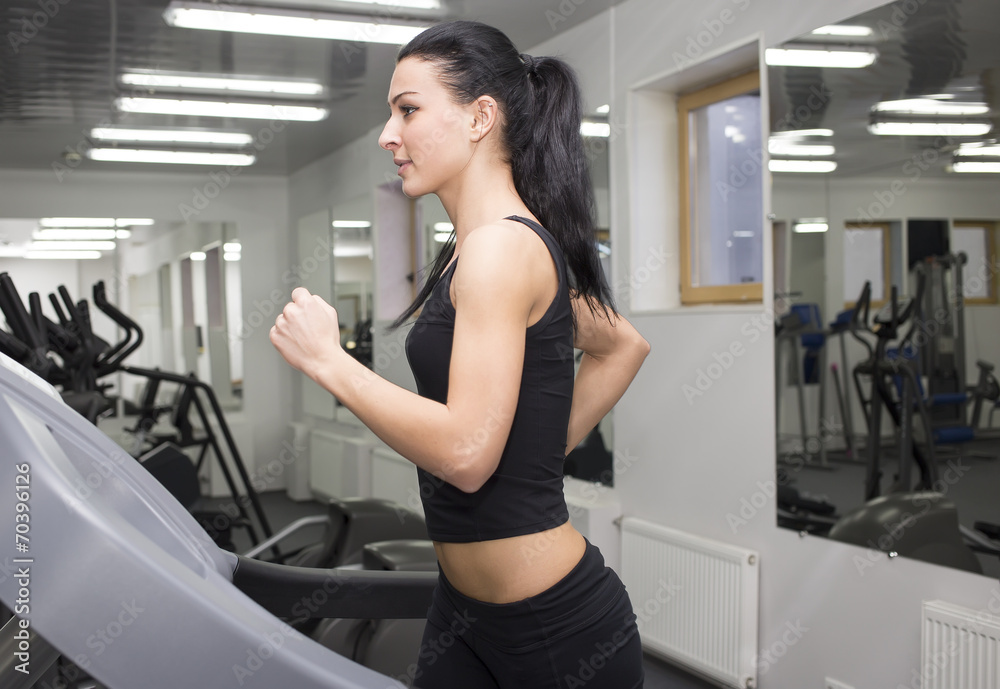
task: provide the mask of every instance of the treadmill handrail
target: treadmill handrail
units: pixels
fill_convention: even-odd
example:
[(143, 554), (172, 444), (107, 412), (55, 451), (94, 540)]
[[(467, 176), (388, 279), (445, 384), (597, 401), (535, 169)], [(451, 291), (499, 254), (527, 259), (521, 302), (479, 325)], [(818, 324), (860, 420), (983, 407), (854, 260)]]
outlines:
[(317, 618), (383, 619), (424, 619), (431, 604), (431, 597), (438, 580), (438, 572), (402, 572), (337, 568), (323, 569), (283, 565), (237, 556), (237, 563), (233, 573), (233, 584), (257, 603), (276, 616), (299, 621)]

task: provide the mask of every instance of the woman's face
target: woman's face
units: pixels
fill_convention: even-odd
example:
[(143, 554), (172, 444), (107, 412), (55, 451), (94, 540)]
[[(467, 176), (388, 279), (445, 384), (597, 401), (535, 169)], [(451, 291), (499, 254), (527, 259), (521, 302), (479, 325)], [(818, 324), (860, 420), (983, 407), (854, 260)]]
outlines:
[(392, 153), (407, 196), (415, 197), (441, 190), (467, 166), (474, 150), (475, 113), (470, 106), (456, 105), (437, 76), (432, 63), (416, 58), (406, 58), (397, 64), (392, 78), (388, 97), (391, 114), (379, 139), (379, 145)]

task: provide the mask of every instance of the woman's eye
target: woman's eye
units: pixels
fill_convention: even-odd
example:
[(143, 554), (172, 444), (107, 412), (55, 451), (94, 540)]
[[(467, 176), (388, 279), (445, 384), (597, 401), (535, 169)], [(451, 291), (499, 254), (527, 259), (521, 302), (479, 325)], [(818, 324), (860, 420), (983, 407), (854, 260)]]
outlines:
[(401, 106), (401, 111), (403, 112), (403, 116), (406, 117), (408, 116), (417, 110), (417, 108), (412, 106)]

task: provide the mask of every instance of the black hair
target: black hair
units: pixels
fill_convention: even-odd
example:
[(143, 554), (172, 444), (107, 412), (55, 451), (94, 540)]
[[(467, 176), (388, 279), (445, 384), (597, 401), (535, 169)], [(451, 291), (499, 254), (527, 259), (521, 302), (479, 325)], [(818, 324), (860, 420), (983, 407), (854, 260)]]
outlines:
[[(582, 110), (580, 91), (574, 71), (567, 63), (555, 57), (536, 57), (520, 54), (507, 36), (497, 29), (478, 22), (456, 21), (436, 25), (422, 32), (400, 50), (396, 62), (412, 57), (430, 62), (436, 67), (440, 79), (459, 104), (467, 104), (486, 94), (496, 99), (501, 115), (502, 145), (507, 154), (516, 190), (527, 207), (558, 242), (564, 254), (571, 277), (571, 289), (586, 298), (592, 312), (599, 306), (610, 320), (615, 311), (613, 295), (600, 266), (594, 231), (595, 203), (588, 162), (580, 129)], [(430, 267), (424, 285), (413, 302), (390, 327), (398, 327), (421, 307), (455, 253), (454, 232)]]

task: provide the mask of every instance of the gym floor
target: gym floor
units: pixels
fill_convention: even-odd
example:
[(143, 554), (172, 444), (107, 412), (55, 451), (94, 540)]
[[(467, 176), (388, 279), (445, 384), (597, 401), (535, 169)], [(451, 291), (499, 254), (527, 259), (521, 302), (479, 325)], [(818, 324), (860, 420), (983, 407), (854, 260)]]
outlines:
[[(945, 493), (957, 506), (960, 523), (970, 528), (979, 520), (1000, 525), (1000, 439), (974, 441), (963, 445), (941, 445), (935, 447), (939, 478)], [(866, 469), (864, 461), (849, 461), (843, 452), (830, 452), (828, 456), (829, 468), (799, 462), (785, 465), (795, 486), (800, 492), (823, 497), (837, 508), (839, 516), (863, 504)], [(883, 494), (888, 490), (899, 468), (899, 459), (894, 447), (882, 447)], [(1000, 579), (1000, 558), (979, 554), (979, 558), (986, 576)], [(919, 475), (915, 464), (912, 468), (914, 483)], [(859, 444), (859, 455), (864, 458), (864, 447)]]
[[(298, 502), (290, 500), (285, 493), (279, 490), (261, 494), (262, 506), (269, 519), (271, 528), (275, 532), (299, 518), (324, 513), (324, 507), (320, 502), (312, 501)], [(645, 658), (646, 681), (644, 685), (645, 689), (714, 689), (716, 685), (707, 682), (678, 668), (647, 654)], [(285, 549), (293, 549), (315, 541), (320, 535), (322, 527), (309, 527), (287, 541)], [(238, 552), (243, 552), (249, 549), (250, 543), (245, 533), (241, 530), (235, 530), (233, 539)], [(206, 506), (210, 508), (213, 501), (208, 501)], [(221, 504), (225, 499), (214, 501)]]

